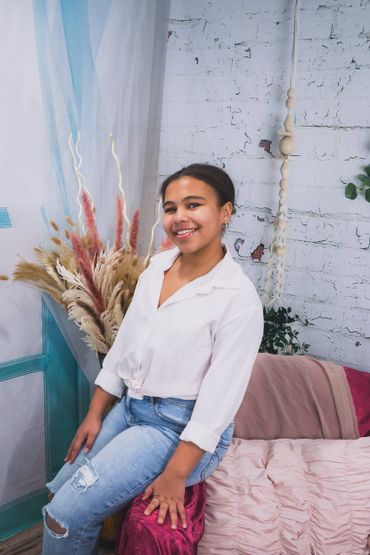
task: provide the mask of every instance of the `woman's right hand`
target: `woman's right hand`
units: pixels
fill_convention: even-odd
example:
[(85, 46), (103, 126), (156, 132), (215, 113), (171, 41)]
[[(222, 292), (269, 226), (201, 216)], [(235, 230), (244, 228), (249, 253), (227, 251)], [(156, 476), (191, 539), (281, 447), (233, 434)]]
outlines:
[(102, 423), (102, 419), (98, 416), (89, 412), (79, 427), (71, 443), (64, 461), (66, 462), (73, 463), (81, 449), (83, 447), (84, 452), (87, 453), (91, 450), (95, 440), (101, 429)]

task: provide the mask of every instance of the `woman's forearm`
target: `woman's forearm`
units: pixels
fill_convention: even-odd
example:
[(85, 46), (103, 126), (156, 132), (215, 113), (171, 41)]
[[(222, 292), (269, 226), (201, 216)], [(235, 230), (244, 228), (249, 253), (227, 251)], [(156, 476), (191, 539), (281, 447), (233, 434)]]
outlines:
[(90, 402), (88, 413), (90, 415), (92, 415), (100, 419), (103, 417), (107, 409), (113, 402), (117, 400), (117, 397), (109, 393), (104, 390), (98, 385)]
[(175, 451), (169, 460), (165, 470), (165, 472), (179, 478), (186, 480), (206, 452), (195, 444), (187, 441), (180, 441)]

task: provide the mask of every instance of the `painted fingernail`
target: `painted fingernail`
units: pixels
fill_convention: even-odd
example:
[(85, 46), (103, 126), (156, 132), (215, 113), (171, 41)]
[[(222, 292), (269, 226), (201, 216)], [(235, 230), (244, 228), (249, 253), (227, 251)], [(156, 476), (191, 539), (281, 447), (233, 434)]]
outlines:
[(145, 515), (148, 515), (149, 513), (146, 509), (144, 512)]
[(178, 527), (174, 524), (172, 524), (171, 527), (172, 529), (176, 529)]

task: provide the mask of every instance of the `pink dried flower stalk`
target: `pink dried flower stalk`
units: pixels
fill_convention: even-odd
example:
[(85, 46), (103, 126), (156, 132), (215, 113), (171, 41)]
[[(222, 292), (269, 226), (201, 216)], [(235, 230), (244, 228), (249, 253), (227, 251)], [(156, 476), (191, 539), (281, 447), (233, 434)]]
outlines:
[(161, 251), (169, 249), (173, 247), (174, 245), (174, 244), (168, 236), (167, 236), (163, 238), (160, 244), (159, 252), (160, 251)]
[(98, 254), (100, 250), (101, 241), (99, 237), (95, 218), (90, 201), (86, 192), (83, 190), (81, 197), (83, 210), (85, 218), (89, 236), (90, 236), (91, 243), (89, 251), (93, 262), (94, 264)]
[(130, 237), (129, 242), (132, 249), (133, 254), (135, 254), (136, 253), (138, 237), (139, 223), (139, 210), (136, 210), (134, 214), (132, 223), (130, 231)]
[(88, 285), (92, 297), (96, 307), (99, 313), (104, 312), (104, 306), (102, 300), (101, 295), (95, 284), (93, 280), (91, 266), (91, 261), (88, 253), (83, 244), (81, 240), (75, 233), (71, 233), (70, 237), (72, 246), (76, 256), (77, 262)]
[(115, 236), (114, 251), (115, 251), (119, 250), (122, 246), (123, 221), (123, 204), (122, 197), (118, 195), (116, 205), (117, 209), (116, 224), (116, 231)]

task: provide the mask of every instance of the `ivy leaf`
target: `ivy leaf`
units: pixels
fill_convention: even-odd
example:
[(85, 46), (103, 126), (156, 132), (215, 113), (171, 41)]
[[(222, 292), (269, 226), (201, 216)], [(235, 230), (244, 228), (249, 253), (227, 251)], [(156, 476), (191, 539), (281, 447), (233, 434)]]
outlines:
[(346, 198), (352, 200), (356, 199), (357, 195), (357, 189), (354, 183), (348, 183), (346, 186), (345, 190), (345, 194)]
[(370, 188), (369, 188), (367, 189), (366, 189), (365, 193), (365, 197), (366, 201), (370, 202)]
[(369, 178), (370, 176), (370, 165), (369, 165), (367, 166), (366, 166), (363, 168)]
[(370, 187), (370, 177), (368, 175), (362, 174), (360, 174), (356, 176), (360, 182), (367, 187)]
[[(278, 354), (291, 355), (300, 352), (305, 352), (309, 346), (308, 344), (301, 344), (298, 338), (299, 331), (290, 326), (296, 321), (300, 321), (298, 314), (292, 314), (292, 308), (288, 307), (268, 308), (264, 307), (264, 334), (259, 351), (262, 352), (268, 352), (272, 354)], [(307, 318), (305, 322), (309, 323)]]

